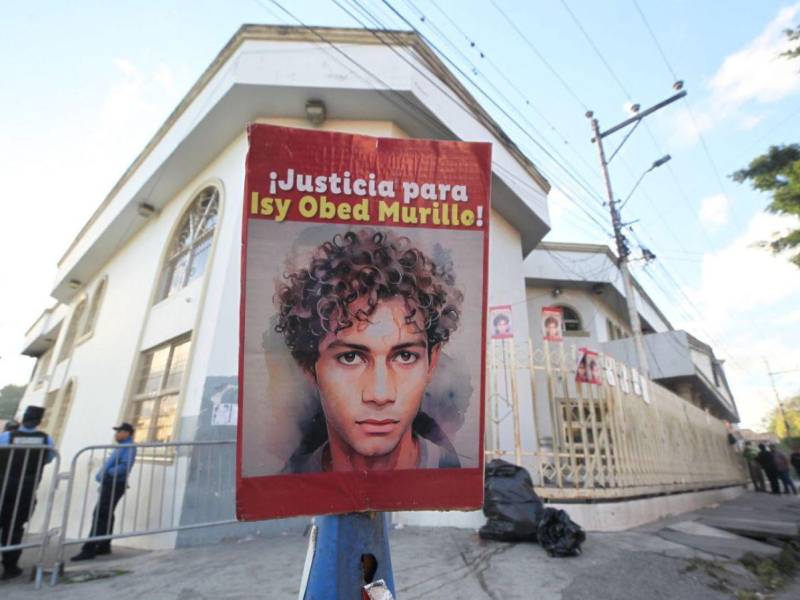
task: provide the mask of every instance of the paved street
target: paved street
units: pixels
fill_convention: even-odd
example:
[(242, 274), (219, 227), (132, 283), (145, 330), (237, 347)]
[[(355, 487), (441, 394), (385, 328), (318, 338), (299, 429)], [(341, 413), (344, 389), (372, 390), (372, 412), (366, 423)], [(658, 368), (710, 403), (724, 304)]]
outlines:
[[(775, 547), (725, 531), (719, 527), (736, 528), (758, 537), (796, 537), (800, 516), (800, 498), (750, 493), (722, 505), (677, 517), (624, 533), (590, 534), (581, 557), (566, 559), (550, 558), (535, 544), (507, 544), (481, 541), (473, 530), (405, 528), (392, 532), (393, 562), (398, 594), (402, 600), (448, 598), (501, 600), (538, 598), (585, 599), (639, 598), (643, 599), (736, 598), (736, 592), (765, 590), (739, 560), (749, 552), (776, 555)], [(27, 583), (0, 584), (0, 597), (8, 600), (43, 598), (80, 600), (119, 596), (155, 600), (296, 598), (307, 540), (298, 534), (171, 551), (146, 552), (118, 551), (119, 556), (90, 564), (70, 565), (65, 578), (70, 581), (98, 577), (90, 581), (66, 583), (37, 592)], [(796, 581), (771, 598), (797, 598)]]

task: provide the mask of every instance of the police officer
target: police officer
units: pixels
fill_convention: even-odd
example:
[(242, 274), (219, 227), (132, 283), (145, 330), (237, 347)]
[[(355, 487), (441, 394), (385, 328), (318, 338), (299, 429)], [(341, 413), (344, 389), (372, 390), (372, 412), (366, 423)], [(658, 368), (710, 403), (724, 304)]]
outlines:
[[(0, 434), (0, 546), (10, 546), (20, 544), (24, 533), (24, 526), (31, 517), (35, 504), (35, 493), (41, 478), (44, 466), (53, 459), (54, 453), (45, 448), (54, 446), (52, 437), (37, 429), (44, 415), (44, 408), (36, 406), (28, 406), (24, 413), (21, 425), (14, 431), (8, 431)], [(17, 566), (22, 550), (10, 550), (2, 552), (3, 575), (1, 579), (6, 580), (19, 576), (23, 571)]]
[[(130, 424), (124, 421), (119, 427), (114, 427), (115, 433), (115, 440), (119, 445), (109, 456), (96, 476), (96, 480), (100, 485), (100, 495), (94, 510), (92, 527), (90, 537), (109, 535), (113, 533), (115, 508), (127, 489), (127, 480), (135, 461), (136, 455), (136, 448), (133, 444), (134, 427)], [(72, 561), (92, 560), (98, 555), (104, 555), (111, 554), (111, 539), (105, 539), (98, 541), (89, 541), (84, 544), (79, 554), (72, 557)]]

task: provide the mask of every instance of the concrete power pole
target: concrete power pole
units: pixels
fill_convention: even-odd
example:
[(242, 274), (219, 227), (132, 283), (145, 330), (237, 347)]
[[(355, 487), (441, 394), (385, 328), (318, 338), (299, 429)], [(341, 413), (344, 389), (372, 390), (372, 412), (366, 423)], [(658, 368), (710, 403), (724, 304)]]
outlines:
[(632, 330), (638, 369), (644, 378), (649, 378), (649, 365), (643, 339), (640, 320), (632, 280), (628, 263), (628, 257), (630, 253), (627, 242), (622, 231), (622, 223), (616, 201), (614, 197), (608, 169), (608, 165), (597, 119), (591, 118), (592, 127), (598, 150), (606, 190), (618, 255), (618, 265), (621, 272), (626, 300), (628, 315)]
[(790, 425), (778, 390), (775, 382), (774, 375), (779, 373), (771, 371), (768, 360), (764, 358), (765, 365), (768, 373), (773, 391), (775, 395), (777, 404), (786, 432), (786, 437), (791, 437), (791, 432)]
[[(646, 110), (636, 113), (635, 116), (601, 133), (598, 120), (590, 110), (586, 115), (590, 120), (593, 133), (592, 142), (596, 143), (600, 161), (618, 254), (618, 264), (622, 276), (629, 318), (633, 336), (638, 369), (644, 377), (649, 378), (649, 366), (641, 328), (641, 321), (636, 303), (635, 292), (630, 272), (628, 259), (630, 252), (627, 241), (623, 233), (623, 224), (619, 209), (619, 203), (614, 196), (608, 168), (610, 162), (633, 132), (631, 129), (607, 161), (603, 141), (605, 137), (632, 124), (637, 126), (644, 117), (685, 96), (687, 91), (680, 92)], [(667, 162), (670, 158), (668, 155), (654, 162), (645, 174)], [(683, 82), (677, 82), (674, 86), (676, 90), (681, 90)], [(642, 180), (643, 174), (636, 186)]]

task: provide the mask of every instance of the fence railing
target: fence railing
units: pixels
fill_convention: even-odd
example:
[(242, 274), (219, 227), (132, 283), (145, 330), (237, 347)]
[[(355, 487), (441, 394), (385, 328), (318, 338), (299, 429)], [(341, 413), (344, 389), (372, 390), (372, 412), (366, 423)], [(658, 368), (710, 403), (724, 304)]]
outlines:
[(735, 485), (746, 481), (745, 463), (728, 441), (728, 431), (724, 422), (660, 385), (640, 377), (635, 370), (607, 355), (598, 354), (598, 383), (576, 382), (579, 353), (576, 345), (544, 343), (537, 349), (530, 340), (522, 344), (509, 340), (496, 340), (491, 343), (488, 362), (487, 457), (509, 457), (532, 470), (539, 495), (556, 499), (624, 498)]
[[(197, 528), (236, 523), (233, 502), (215, 502), (215, 498), (228, 497), (235, 486), (234, 472), (235, 440), (130, 444), (124, 447), (136, 451), (134, 466), (128, 474), (121, 468), (103, 481), (97, 481), (96, 475), (121, 445), (100, 445), (82, 448), (71, 461), (52, 583), (56, 583), (60, 571), (67, 559), (67, 548), (81, 544), (95, 552), (110, 540), (168, 533)], [(201, 489), (203, 494), (187, 495), (190, 489)]]
[[(35, 572), (35, 579), (37, 587), (41, 586), (45, 554), (51, 534), (50, 522), (60, 466), (60, 456), (57, 450), (41, 444), (15, 444), (0, 446), (0, 551), (4, 554), (21, 552), (27, 549), (39, 549)], [(36, 522), (32, 521), (36, 507), (41, 505), (42, 517)], [(18, 440), (29, 440), (34, 438), (18, 438)]]

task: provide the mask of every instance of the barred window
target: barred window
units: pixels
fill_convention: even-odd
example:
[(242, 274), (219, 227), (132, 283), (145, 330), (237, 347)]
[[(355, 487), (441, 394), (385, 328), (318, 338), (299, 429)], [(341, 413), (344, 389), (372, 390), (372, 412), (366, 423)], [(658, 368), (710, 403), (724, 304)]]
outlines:
[(559, 305), (563, 312), (563, 328), (565, 332), (575, 332), (582, 331), (581, 317), (577, 311), (570, 307), (565, 305)]
[(158, 299), (162, 300), (177, 292), (194, 280), (202, 276), (209, 258), (214, 231), (218, 221), (219, 193), (215, 187), (211, 186), (204, 189), (198, 194), (185, 214), (171, 242), (162, 274), (161, 290)]
[(98, 315), (100, 307), (104, 294), (106, 286), (107, 278), (103, 278), (97, 286), (91, 299), (87, 316), (81, 335), (88, 335), (93, 332)]
[(53, 352), (52, 353), (52, 347), (39, 357), (37, 362), (34, 383), (34, 389), (39, 389), (48, 378), (48, 373)]
[(58, 364), (70, 356), (74, 347), (83, 316), (86, 311), (87, 305), (87, 301), (85, 296), (78, 304), (74, 310), (65, 334), (59, 353)]
[(45, 432), (49, 432), (49, 430), (54, 421), (53, 414), (58, 394), (58, 390), (52, 390), (47, 393), (45, 397), (43, 406), (44, 410), (44, 414), (41, 422), (39, 426), (39, 429)]
[(144, 352), (141, 357), (137, 381), (130, 411), (132, 423), (136, 430), (134, 439), (138, 442), (167, 442), (173, 438), (177, 413), (177, 407), (181, 383), (187, 362), (191, 338), (183, 337)]
[(56, 444), (59, 444), (63, 435), (75, 394), (75, 386), (73, 381), (69, 381), (60, 400), (56, 406), (51, 406), (51, 412), (55, 410), (55, 415), (50, 419), (51, 427), (50, 434)]

